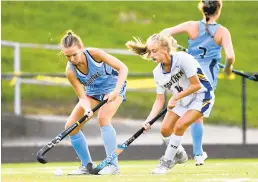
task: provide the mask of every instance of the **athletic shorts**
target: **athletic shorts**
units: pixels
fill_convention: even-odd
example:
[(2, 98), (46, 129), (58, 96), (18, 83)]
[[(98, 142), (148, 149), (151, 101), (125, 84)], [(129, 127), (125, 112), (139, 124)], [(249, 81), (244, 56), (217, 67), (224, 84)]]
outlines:
[(180, 99), (176, 104), (176, 105), (171, 111), (181, 117), (182, 116), (189, 110), (196, 110), (200, 111), (203, 115), (203, 117), (207, 117), (208, 118), (212, 109), (213, 105), (215, 101), (215, 96), (213, 91), (210, 92), (198, 93), (196, 93), (194, 94), (191, 101), (186, 105), (183, 105), (180, 101)]
[[(126, 82), (125, 82), (118, 95), (122, 97), (124, 102), (126, 101), (126, 86), (127, 86)], [(101, 94), (97, 95), (87, 95), (87, 96), (92, 98), (93, 99), (99, 101), (101, 101), (105, 98), (103, 97), (107, 94)]]

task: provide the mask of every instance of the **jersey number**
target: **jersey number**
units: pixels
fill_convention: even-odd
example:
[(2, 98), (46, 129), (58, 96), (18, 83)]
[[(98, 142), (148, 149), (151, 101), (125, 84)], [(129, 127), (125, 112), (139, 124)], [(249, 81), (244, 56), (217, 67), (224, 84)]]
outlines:
[(199, 47), (199, 49), (203, 50), (203, 54), (200, 55), (201, 58), (204, 58), (205, 54), (206, 56), (207, 49), (204, 47)]
[(175, 86), (176, 90), (179, 92), (183, 91), (183, 88), (179, 86)]

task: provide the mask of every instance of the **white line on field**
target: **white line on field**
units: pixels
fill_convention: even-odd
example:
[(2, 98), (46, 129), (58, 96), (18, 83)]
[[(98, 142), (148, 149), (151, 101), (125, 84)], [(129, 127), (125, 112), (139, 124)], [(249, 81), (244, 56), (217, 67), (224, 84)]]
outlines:
[[(60, 166), (56, 166), (40, 167), (32, 167), (12, 168), (6, 168), (2, 166), (2, 170), (20, 170), (18, 169), (25, 170), (44, 170), (60, 168), (63, 169), (71, 169), (78, 168), (78, 166), (61, 166), (61, 163)], [(155, 164), (143, 164), (139, 165), (135, 164), (124, 164), (118, 165), (122, 168), (139, 168), (150, 167), (151, 165), (155, 166), (157, 164), (153, 163)], [(246, 164), (248, 166), (253, 165), (258, 168), (258, 162), (239, 163), (227, 163), (221, 162), (223, 163), (214, 163), (211, 165), (232, 165), (232, 164), (236, 165), (240, 165), (242, 166)], [(204, 169), (208, 172), (209, 171), (214, 171), (211, 169)], [(209, 164), (210, 163), (207, 163), (207, 167)], [(186, 165), (190, 165), (192, 164), (188, 164)], [(223, 170), (222, 170), (220, 171), (225, 171)]]
[[(35, 170), (33, 171), (29, 170), (27, 171), (23, 171), (11, 170), (13, 171), (9, 170), (11, 171), (2, 171), (2, 174), (10, 175), (15, 174), (30, 174), (35, 173)], [(193, 173), (192, 175), (195, 176), (213, 176), (214, 174), (197, 173), (194, 173), (196, 171), (192, 171)], [(36, 173), (51, 173), (53, 174), (55, 170), (51, 170), (50, 169), (46, 170), (40, 170), (36, 171)], [(151, 172), (149, 171), (139, 171), (137, 172), (144, 173), (144, 175), (147, 175)], [(220, 173), (222, 174), (216, 174), (220, 176), (226, 176), (230, 174), (226, 174)], [(70, 170), (64, 170), (63, 173), (65, 175), (67, 175), (67, 172)], [(137, 176), (142, 174), (134, 174), (134, 176)], [(121, 174), (122, 176), (126, 176), (126, 174)], [(129, 176), (132, 174), (128, 175)], [(216, 171), (215, 169), (214, 171)], [(182, 174), (183, 176), (183, 173)]]
[[(217, 178), (207, 179), (208, 178), (201, 180), (200, 179), (196, 180), (192, 179), (186, 179), (183, 181), (188, 182), (201, 182), (199, 181), (206, 182), (247, 182), (245, 181), (252, 182), (258, 182), (258, 180), (249, 178), (231, 178), (233, 179), (227, 178)], [(144, 173), (138, 174), (120, 174), (113, 177), (140, 177), (155, 176), (159, 176), (163, 178), (159, 178), (159, 181), (178, 181), (178, 179), (169, 178), (165, 178), (165, 176), (159, 175), (153, 175), (149, 173), (145, 173), (147, 172), (145, 170)], [(99, 175), (83, 175), (73, 176), (69, 176), (66, 174), (61, 175), (64, 177), (73, 178), (94, 178), (103, 178), (103, 176)], [(20, 172), (16, 171), (12, 173), (8, 173), (11, 175), (15, 173), (18, 174), (30, 174), (33, 172)], [(47, 171), (39, 171), (36, 173), (47, 173), (49, 172)], [(54, 175), (52, 170), (48, 173), (52, 173), (52, 175)], [(158, 179), (154, 178), (154, 182), (155, 181)], [(5, 172), (1, 174), (8, 174)], [(125, 181), (132, 181), (129, 179)], [(61, 176), (57, 176), (58, 179)], [(150, 181), (152, 181), (151, 179)]]
[[(2, 166), (2, 169), (3, 171), (8, 170), (12, 171), (13, 170), (17, 171), (18, 170), (31, 170), (29, 171), (34, 170), (51, 170), (51, 169), (53, 170), (57, 168), (64, 169), (75, 169), (79, 167), (77, 166), (51, 166), (51, 167), (49, 166), (47, 167), (30, 167), (14, 168), (3, 168)], [(119, 165), (120, 168), (139, 168), (150, 167), (150, 165), (132, 165), (122, 164), (124, 165)], [(154, 165), (155, 167), (155, 164)]]
[[(17, 167), (11, 168), (10, 167), (8, 168), (2, 167), (2, 173), (14, 173), (12, 174), (19, 173), (17, 174), (23, 173), (27, 173), (27, 170), (30, 174), (32, 170), (33, 171), (38, 170), (36, 171), (41, 173), (48, 172), (52, 172), (56, 169), (59, 168), (65, 171), (72, 170), (73, 170), (79, 167), (77, 166), (50, 166), (46, 167), (27, 167), (15, 168)], [(152, 167), (154, 168), (155, 166), (155, 164), (138, 165), (124, 164), (123, 164), (119, 166), (121, 169), (126, 168), (144, 168), (148, 169)], [(219, 172), (224, 172), (227, 170), (204, 169), (203, 168), (203, 172), (215, 172), (221, 171)], [(212, 175), (210, 174), (203, 174), (197, 173), (193, 175)], [(193, 168), (190, 168), (192, 169), (188, 169), (188, 171), (193, 171), (193, 172), (197, 169)], [(227, 174), (220, 174), (223, 175), (229, 175)]]

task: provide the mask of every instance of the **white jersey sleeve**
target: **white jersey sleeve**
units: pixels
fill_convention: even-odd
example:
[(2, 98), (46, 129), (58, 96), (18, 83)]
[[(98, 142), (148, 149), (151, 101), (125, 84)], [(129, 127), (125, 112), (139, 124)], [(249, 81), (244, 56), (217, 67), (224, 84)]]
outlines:
[(164, 94), (165, 92), (165, 88), (164, 88), (156, 81), (155, 80), (156, 84), (156, 93), (159, 94)]
[(180, 55), (181, 59), (181, 67), (185, 73), (187, 78), (189, 78), (197, 74), (197, 69), (196, 60), (191, 55), (184, 53)]

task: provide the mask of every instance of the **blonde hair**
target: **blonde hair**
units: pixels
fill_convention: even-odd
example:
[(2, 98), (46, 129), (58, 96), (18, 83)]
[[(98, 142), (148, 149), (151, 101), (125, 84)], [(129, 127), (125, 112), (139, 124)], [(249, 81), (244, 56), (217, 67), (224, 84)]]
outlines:
[(167, 37), (160, 34), (153, 34), (147, 39), (146, 43), (142, 42), (139, 38), (133, 37), (135, 39), (129, 41), (125, 44), (129, 50), (130, 50), (138, 55), (139, 55), (145, 59), (150, 59), (150, 52), (147, 47), (147, 42), (151, 41), (155, 41), (159, 46), (168, 48), (168, 52), (171, 53), (176, 52), (176, 51), (178, 47), (177, 41), (171, 36)]
[(214, 16), (220, 14), (222, 7), (222, 0), (201, 0), (198, 5), (199, 10), (200, 10), (205, 17), (206, 23), (206, 30), (209, 35), (210, 35), (210, 33), (208, 29), (208, 21), (210, 20), (210, 16)]
[(60, 44), (61, 47), (64, 48), (68, 48), (76, 45), (77, 46), (80, 48), (84, 47), (83, 46), (83, 44), (80, 37), (77, 35), (71, 30), (67, 30), (66, 34), (62, 37)]

